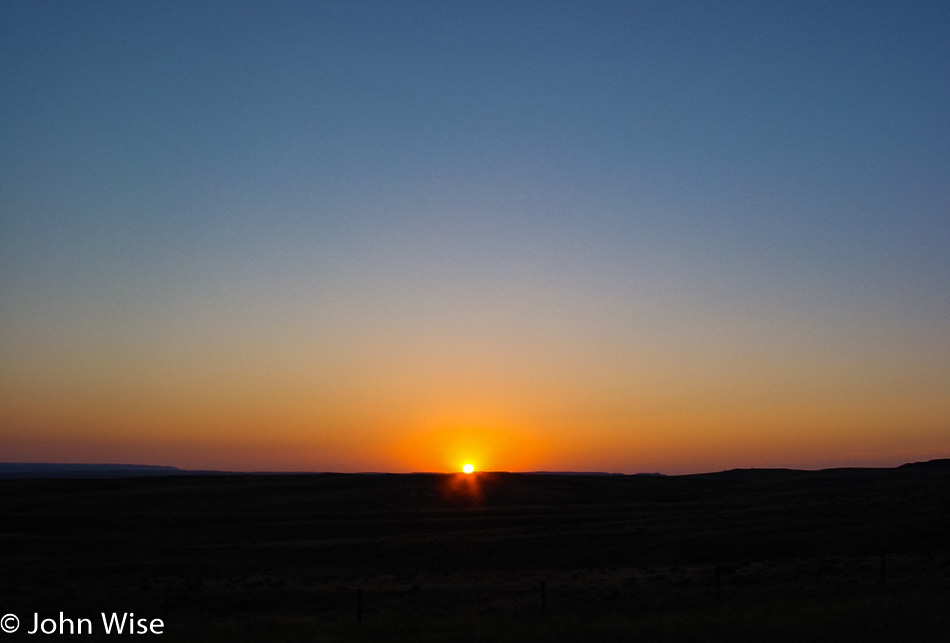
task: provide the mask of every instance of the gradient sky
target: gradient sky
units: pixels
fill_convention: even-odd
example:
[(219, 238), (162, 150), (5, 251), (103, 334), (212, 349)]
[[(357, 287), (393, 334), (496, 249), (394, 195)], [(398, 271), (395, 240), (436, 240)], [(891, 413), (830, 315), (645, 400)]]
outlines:
[(470, 460), (482, 469), (698, 472), (737, 467), (887, 465), (950, 455), (950, 6), (945, 2), (234, 2), (59, 2), (4, 0), (0, 5), (0, 461), (125, 462), (215, 469), (377, 471), (451, 470)]

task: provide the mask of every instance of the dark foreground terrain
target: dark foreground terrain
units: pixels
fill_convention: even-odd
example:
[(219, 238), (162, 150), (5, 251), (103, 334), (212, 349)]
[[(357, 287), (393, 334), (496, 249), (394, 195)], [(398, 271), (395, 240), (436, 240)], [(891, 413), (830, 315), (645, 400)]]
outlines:
[(107, 479), (0, 479), (0, 615), (17, 614), (21, 630), (5, 640), (59, 639), (61, 635), (27, 634), (37, 613), (58, 629), (70, 627), (59, 619), (90, 618), (95, 641), (130, 638), (103, 632), (102, 612), (163, 619), (163, 634), (132, 634), (133, 639), (192, 641), (762, 641), (950, 641), (950, 460), (895, 468), (816, 471), (742, 470), (695, 476), (585, 476), (482, 473), (470, 477), (428, 474), (396, 475), (186, 476)]

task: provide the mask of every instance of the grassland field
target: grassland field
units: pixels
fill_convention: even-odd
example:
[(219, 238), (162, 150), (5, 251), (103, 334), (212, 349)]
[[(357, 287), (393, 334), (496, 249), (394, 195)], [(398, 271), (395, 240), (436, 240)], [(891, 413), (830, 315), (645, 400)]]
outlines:
[[(34, 616), (98, 617), (101, 612), (128, 612), (163, 619), (163, 635), (143, 634), (135, 638), (180, 641), (762, 641), (950, 641), (950, 462), (938, 461), (890, 469), (740, 470), (689, 476), (631, 476), (492, 473), (460, 474), (354, 474), (181, 476), (104, 479), (0, 479), (0, 613), (17, 613), (24, 627), (4, 639), (60, 638), (24, 633)], [(116, 640), (99, 630), (85, 640)]]

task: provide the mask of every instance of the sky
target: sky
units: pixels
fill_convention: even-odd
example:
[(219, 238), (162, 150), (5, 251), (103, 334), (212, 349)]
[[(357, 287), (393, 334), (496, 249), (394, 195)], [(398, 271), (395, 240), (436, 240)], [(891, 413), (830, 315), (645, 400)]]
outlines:
[(448, 472), (470, 461), (479, 469), (690, 473), (741, 467), (889, 466), (950, 455), (950, 5), (945, 2), (536, 2), (52, 1), (3, 0), (0, 17), (0, 461), (139, 463), (222, 470)]

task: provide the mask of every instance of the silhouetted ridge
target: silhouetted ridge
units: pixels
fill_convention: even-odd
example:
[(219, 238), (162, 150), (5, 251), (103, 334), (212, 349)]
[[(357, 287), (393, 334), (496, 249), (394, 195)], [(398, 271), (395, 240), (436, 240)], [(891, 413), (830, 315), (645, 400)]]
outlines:
[(178, 475), (186, 472), (176, 467), (168, 466), (125, 464), (54, 463), (0, 463), (0, 478), (102, 478), (144, 476)]
[(950, 459), (934, 459), (929, 461), (909, 463), (896, 467), (901, 470), (924, 471), (946, 472), (950, 472)]

